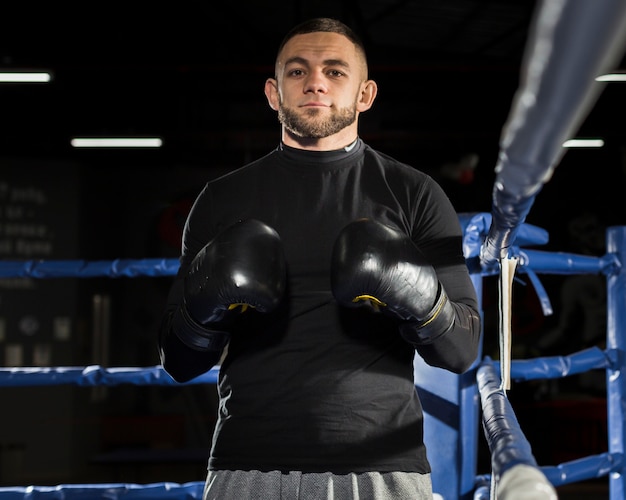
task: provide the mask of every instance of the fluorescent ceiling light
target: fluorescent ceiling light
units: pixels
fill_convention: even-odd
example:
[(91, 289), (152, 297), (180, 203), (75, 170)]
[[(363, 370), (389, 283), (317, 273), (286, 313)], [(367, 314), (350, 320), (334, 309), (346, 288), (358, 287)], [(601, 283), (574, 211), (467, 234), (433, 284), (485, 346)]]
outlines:
[(566, 141), (563, 145), (563, 147), (568, 148), (599, 148), (604, 146), (604, 141), (601, 139), (574, 139)]
[(48, 83), (51, 79), (51, 74), (47, 72), (0, 72), (0, 83)]
[(613, 74), (608, 74), (599, 76), (594, 80), (601, 82), (626, 82), (626, 73), (611, 73)]
[(158, 148), (162, 146), (162, 139), (158, 138), (75, 138), (71, 140), (71, 145), (76, 148)]

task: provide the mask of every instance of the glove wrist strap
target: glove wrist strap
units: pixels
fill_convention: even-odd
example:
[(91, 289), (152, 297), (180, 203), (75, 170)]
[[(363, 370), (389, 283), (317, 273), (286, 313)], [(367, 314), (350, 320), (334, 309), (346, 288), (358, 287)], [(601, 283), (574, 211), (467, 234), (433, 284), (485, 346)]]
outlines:
[(455, 313), (454, 308), (443, 288), (440, 286), (436, 303), (427, 316), (419, 322), (407, 322), (400, 325), (400, 333), (404, 339), (413, 344), (426, 344), (431, 343), (446, 332), (453, 326), (455, 318)]

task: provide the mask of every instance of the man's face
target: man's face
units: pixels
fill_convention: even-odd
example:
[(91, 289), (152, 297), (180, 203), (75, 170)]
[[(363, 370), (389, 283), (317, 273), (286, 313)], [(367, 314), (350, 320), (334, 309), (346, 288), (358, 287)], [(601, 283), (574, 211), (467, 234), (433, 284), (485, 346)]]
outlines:
[(277, 86), (277, 104), (278, 118), (285, 128), (297, 137), (316, 139), (328, 137), (356, 123), (357, 113), (357, 105), (366, 76), (365, 61), (358, 53), (353, 43), (343, 36), (335, 33), (318, 32), (307, 34), (297, 35), (286, 44), (279, 55), (276, 66)]

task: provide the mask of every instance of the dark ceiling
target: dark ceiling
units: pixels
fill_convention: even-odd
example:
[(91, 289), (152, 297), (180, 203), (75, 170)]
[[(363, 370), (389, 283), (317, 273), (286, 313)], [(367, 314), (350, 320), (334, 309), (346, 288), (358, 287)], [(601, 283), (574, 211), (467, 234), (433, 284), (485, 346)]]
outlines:
[[(64, 2), (18, 3), (3, 7), (3, 26), (0, 36), (0, 67), (7, 69), (43, 69), (53, 71), (53, 81), (47, 85), (0, 85), (2, 112), (0, 145), (5, 155), (32, 155), (97, 161), (102, 152), (71, 151), (70, 138), (76, 136), (134, 135), (163, 137), (165, 147), (155, 152), (116, 153), (127, 162), (198, 163), (204, 165), (237, 165), (274, 147), (278, 137), (278, 124), (263, 95), (263, 82), (271, 73), (276, 48), (285, 31), (298, 21), (315, 16), (335, 16), (355, 27), (369, 49), (371, 76), (379, 82), (379, 95), (374, 108), (362, 117), (362, 135), (376, 146), (409, 161), (442, 162), (469, 151), (494, 151), (518, 81), (520, 62), (536, 2), (526, 0), (323, 0), (315, 2), (254, 0), (234, 2), (91, 2), (64, 6)], [(597, 106), (598, 119), (589, 118), (589, 133), (619, 138), (624, 136), (624, 125), (606, 117), (624, 102), (624, 92), (606, 91)]]

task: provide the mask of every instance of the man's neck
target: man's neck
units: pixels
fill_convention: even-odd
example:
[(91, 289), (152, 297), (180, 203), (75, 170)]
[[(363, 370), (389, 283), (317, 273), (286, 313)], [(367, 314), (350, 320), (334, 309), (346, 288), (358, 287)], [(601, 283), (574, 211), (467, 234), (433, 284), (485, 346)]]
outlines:
[(285, 145), (293, 148), (314, 151), (333, 151), (348, 147), (357, 139), (357, 134), (355, 130), (349, 129), (345, 129), (338, 133), (328, 137), (315, 139), (311, 138), (304, 138), (295, 136), (283, 128), (282, 135), (282, 141)]

